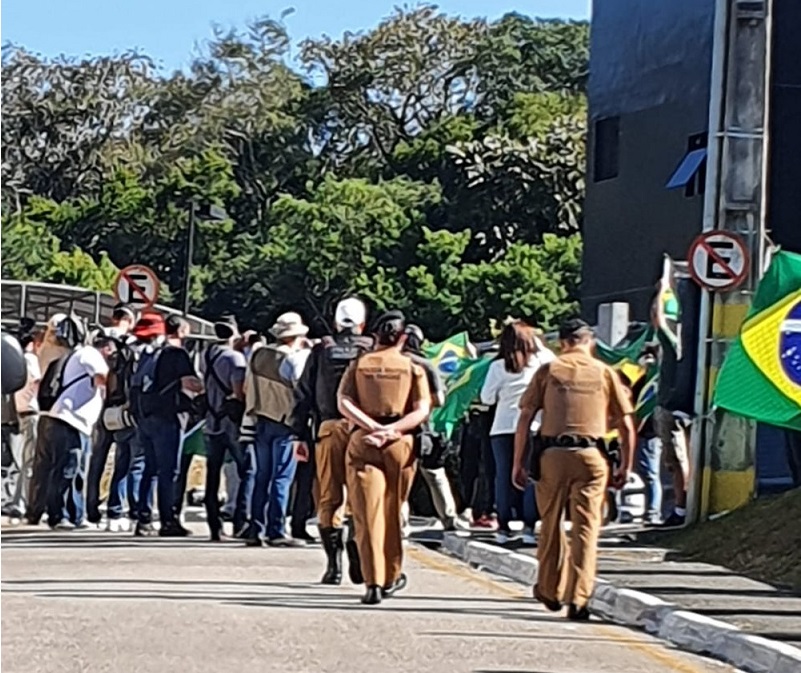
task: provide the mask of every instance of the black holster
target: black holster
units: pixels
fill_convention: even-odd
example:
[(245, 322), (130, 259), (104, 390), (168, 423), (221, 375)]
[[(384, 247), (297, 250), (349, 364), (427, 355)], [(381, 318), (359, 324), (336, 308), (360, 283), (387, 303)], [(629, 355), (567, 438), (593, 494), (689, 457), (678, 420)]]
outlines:
[(529, 444), (530, 448), (529, 455), (529, 476), (535, 482), (540, 480), (541, 476), (541, 456), (545, 449), (543, 439), (541, 435), (539, 433), (529, 436)]

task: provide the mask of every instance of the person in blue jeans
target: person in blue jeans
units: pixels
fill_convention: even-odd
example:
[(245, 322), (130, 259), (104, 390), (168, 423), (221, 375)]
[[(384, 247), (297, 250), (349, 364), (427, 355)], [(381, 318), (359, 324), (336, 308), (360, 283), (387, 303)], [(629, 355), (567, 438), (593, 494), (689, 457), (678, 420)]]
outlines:
[(84, 527), (85, 523), (84, 518), (85, 511), (83, 495), (83, 484), (86, 473), (85, 466), (90, 450), (90, 440), (88, 435), (80, 432), (66, 423), (56, 419), (48, 428), (46, 435), (47, 446), (53, 453), (52, 465), (47, 490), (47, 502), (48, 524), (51, 528), (68, 529)]
[[(142, 448), (137, 441), (137, 434), (136, 429), (132, 428), (115, 432), (115, 462), (110, 482), (107, 509), (107, 516), (108, 520), (107, 529), (111, 532), (126, 532), (130, 530), (131, 520), (136, 520), (138, 509), (138, 502), (142, 480), (145, 469), (145, 456)], [(124, 504), (127, 499), (128, 511), (126, 516)]]
[(254, 540), (266, 539), (269, 545), (278, 546), (289, 543), (285, 535), (285, 518), (297, 464), (294, 456), (293, 445), (294, 438), (286, 426), (266, 418), (258, 418), (256, 425), (256, 438), (254, 448), (256, 475), (252, 499), (252, 526), (249, 546), (259, 545)]
[[(645, 485), (646, 507), (644, 518), (644, 523), (657, 525), (662, 522), (663, 488), (661, 478), (661, 472), (663, 445), (656, 428), (653, 413), (641, 422), (638, 432), (638, 440), (636, 458), (636, 471), (643, 480)], [(657, 350), (655, 346), (650, 345), (645, 347), (638, 360), (638, 364), (646, 370), (657, 366)], [(631, 390), (632, 401), (636, 404), (649, 380), (649, 376), (643, 376), (631, 387), (627, 377), (621, 374), (621, 379)]]
[(663, 493), (661, 477), (662, 442), (658, 436), (645, 436), (641, 434), (638, 440), (636, 464), (638, 473), (642, 478), (645, 485), (646, 511), (644, 518), (644, 523), (658, 525), (662, 520), (662, 501)]
[[(189, 323), (176, 316), (170, 316), (167, 322), (159, 313), (147, 313), (142, 316), (134, 329), (134, 336), (146, 344), (132, 379), (131, 392), (137, 423), (137, 440), (143, 449), (145, 464), (139, 494), (139, 505), (135, 535), (149, 537), (156, 534), (152, 521), (152, 498), (153, 478), (157, 477), (157, 492), (160, 523), (159, 537), (185, 537), (191, 533), (180, 524), (176, 514), (175, 502), (180, 463), (181, 437), (181, 424), (179, 416), (189, 404), (184, 391), (198, 393), (203, 391), (203, 386), (182, 343), (189, 332)], [(161, 346), (160, 337), (166, 333), (166, 343)]]
[[(540, 341), (534, 328), (522, 321), (516, 320), (506, 325), (500, 337), (500, 351), (498, 357), (490, 366), (480, 394), (482, 404), (496, 407), (493, 423), (490, 431), (490, 441), (495, 464), (495, 496), (498, 519), (497, 543), (505, 544), (511, 540), (510, 522), (516, 518), (523, 521), (523, 544), (536, 544), (534, 529), (538, 516), (533, 483), (529, 483), (523, 493), (513, 486), (512, 475), (515, 433), (520, 413), (519, 406), (520, 399), (539, 368), (555, 359), (554, 354)], [(539, 419), (535, 418), (531, 429), (534, 434), (539, 426)]]
[(82, 528), (91, 527), (90, 523), (84, 520), (85, 510), (83, 491), (91, 448), (91, 438), (102, 411), (109, 369), (106, 360), (106, 349), (85, 345), (86, 335), (85, 323), (73, 314), (60, 323), (56, 333), (57, 340), (72, 350), (65, 356), (59, 378), (58, 396), (48, 414), (54, 423), (48, 427), (44, 440), (52, 459), (47, 497), (49, 522), (50, 527), (69, 528)]
[(299, 379), (310, 351), (305, 336), (309, 331), (298, 314), (291, 312), (280, 316), (271, 331), (277, 343), (261, 347), (252, 354), (245, 381), (247, 417), (242, 425), (255, 425), (255, 441), (253, 452), (256, 474), (251, 506), (251, 529), (246, 542), (247, 546), (261, 546), (265, 538), (269, 546), (289, 546), (305, 544), (286, 535), (285, 522), (291, 489), (297, 465), (296, 453), (302, 459), (308, 459), (308, 454), (303, 455), (291, 428), (291, 416), (294, 405), (294, 385)]

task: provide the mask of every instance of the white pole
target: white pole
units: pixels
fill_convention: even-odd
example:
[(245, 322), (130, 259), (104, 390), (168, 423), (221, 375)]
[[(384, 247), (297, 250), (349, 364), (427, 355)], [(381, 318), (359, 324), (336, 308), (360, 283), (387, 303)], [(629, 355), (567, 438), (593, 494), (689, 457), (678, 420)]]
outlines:
[[(730, 0), (717, 0), (715, 8), (710, 86), (710, 99), (708, 124), (707, 160), (702, 229), (708, 231), (716, 228), (720, 186), (719, 182), (721, 146), (723, 141), (723, 108), (725, 97), (724, 87), (728, 39), (728, 21)], [(707, 370), (711, 325), (712, 304), (710, 291), (702, 290), (698, 328), (697, 371), (694, 404), (695, 421), (692, 426), (690, 441), (692, 466), (688, 491), (687, 518), (691, 523), (700, 519), (701, 491), (705, 463), (704, 448), (708, 378)]]

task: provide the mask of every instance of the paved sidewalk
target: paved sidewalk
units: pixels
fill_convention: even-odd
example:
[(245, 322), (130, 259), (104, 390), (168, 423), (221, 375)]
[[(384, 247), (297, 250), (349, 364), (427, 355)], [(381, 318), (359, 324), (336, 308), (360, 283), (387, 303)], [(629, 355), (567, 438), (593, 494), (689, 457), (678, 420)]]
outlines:
[(781, 589), (734, 574), (725, 568), (706, 564), (666, 560), (670, 555), (661, 550), (604, 549), (601, 554), (599, 568), (601, 576), (618, 586), (646, 592), (699, 614), (730, 623), (748, 633), (801, 646), (801, 596)]
[[(601, 545), (599, 568), (600, 578), (590, 605), (591, 611), (602, 619), (643, 629), (690, 651), (712, 655), (751, 673), (799, 673), (801, 667), (801, 596), (739, 576), (724, 568), (703, 564), (672, 561), (665, 549), (637, 546), (632, 527), (616, 527), (605, 530)], [(443, 539), (443, 548), (449, 553), (472, 565), (530, 586), (535, 583), (538, 570), (535, 548), (503, 547), (493, 544), (487, 535), (462, 535), (446, 534)]]

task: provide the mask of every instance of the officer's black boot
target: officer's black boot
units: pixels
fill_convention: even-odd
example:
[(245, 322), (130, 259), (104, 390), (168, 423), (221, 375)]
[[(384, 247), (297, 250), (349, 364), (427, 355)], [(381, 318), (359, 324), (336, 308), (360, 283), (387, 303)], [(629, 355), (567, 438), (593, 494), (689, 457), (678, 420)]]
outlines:
[(345, 547), (348, 558), (349, 568), (349, 575), (351, 582), (358, 585), (364, 583), (364, 579), (362, 574), (358, 549), (355, 539), (353, 524), (352, 520), (348, 522), (348, 538)]
[(381, 588), (378, 586), (374, 585), (367, 588), (365, 595), (362, 597), (361, 602), (366, 605), (376, 605), (381, 603), (382, 599)]
[(331, 585), (341, 585), (342, 576), (343, 530), (331, 527), (319, 529), (322, 542), (327, 558), (328, 565), (325, 573), (321, 581), (322, 584)]

